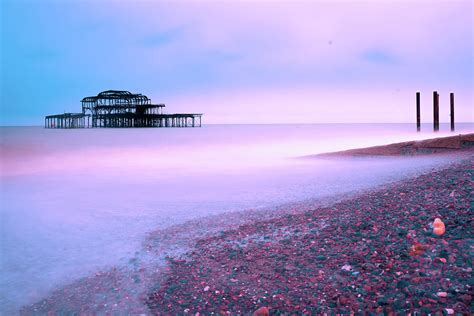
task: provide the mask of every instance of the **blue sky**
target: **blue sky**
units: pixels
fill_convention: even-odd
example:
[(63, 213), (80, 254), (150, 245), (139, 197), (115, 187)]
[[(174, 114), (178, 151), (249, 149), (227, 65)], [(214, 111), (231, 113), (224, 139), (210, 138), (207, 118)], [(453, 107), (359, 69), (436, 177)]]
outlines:
[[(456, 92), (456, 111), (458, 121), (473, 121), (473, 76), (473, 3), (469, 1), (343, 1), (281, 2), (259, 1), (228, 2), (180, 1), (16, 1), (4, 0), (1, 9), (1, 61), (1, 125), (40, 125), (47, 114), (79, 111), (82, 97), (96, 94), (106, 89), (122, 89), (145, 94), (157, 102), (166, 102), (168, 112), (204, 112), (206, 123), (413, 122), (414, 92), (422, 91), (423, 121), (430, 121), (431, 91), (440, 91), (443, 107), (450, 92)], [(441, 121), (447, 121), (448, 117), (442, 108)]]

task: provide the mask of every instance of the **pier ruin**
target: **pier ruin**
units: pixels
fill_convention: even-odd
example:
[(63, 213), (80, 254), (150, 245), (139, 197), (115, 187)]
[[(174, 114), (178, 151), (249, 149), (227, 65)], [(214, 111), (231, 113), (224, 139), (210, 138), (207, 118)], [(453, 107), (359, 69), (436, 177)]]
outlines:
[[(440, 127), (439, 116), (439, 94), (437, 91), (433, 91), (433, 131), (438, 132)], [(421, 116), (420, 111), (421, 113), (420, 98), (420, 92), (416, 92), (416, 123), (417, 131), (420, 132), (421, 130)], [(455, 131), (454, 107), (454, 93), (450, 93), (450, 127), (451, 131)]]
[(66, 113), (46, 116), (44, 124), (45, 128), (122, 128), (145, 127), (201, 127), (201, 121), (202, 113), (183, 113), (167, 114), (163, 113), (164, 104), (153, 104), (149, 98), (142, 94), (133, 94), (128, 91), (108, 90), (99, 93), (97, 96), (86, 97), (81, 100), (82, 108), (82, 112), (76, 113)]

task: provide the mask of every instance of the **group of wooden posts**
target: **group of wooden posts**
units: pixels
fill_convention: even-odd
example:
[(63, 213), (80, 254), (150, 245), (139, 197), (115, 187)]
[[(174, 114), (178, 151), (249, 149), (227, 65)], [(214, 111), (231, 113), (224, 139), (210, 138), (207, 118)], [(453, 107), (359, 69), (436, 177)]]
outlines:
[[(439, 131), (439, 95), (437, 91), (433, 91), (433, 131)], [(416, 92), (416, 109), (417, 131), (421, 131), (420, 103), (420, 92)], [(450, 93), (450, 121), (451, 131), (455, 131), (454, 114), (454, 93)]]

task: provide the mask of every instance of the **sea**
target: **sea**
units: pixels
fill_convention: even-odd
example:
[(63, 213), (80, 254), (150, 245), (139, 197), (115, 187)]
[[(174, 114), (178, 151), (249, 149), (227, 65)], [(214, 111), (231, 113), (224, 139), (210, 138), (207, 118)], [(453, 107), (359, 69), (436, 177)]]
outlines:
[(136, 253), (151, 232), (202, 217), (247, 210), (266, 210), (278, 206), (363, 191), (419, 174), (447, 165), (458, 159), (456, 155), (443, 155), (411, 157), (335, 158), (307, 157), (315, 154), (406, 141), (474, 132), (474, 123), (457, 124), (455, 132), (450, 132), (448, 124), (441, 124), (439, 132), (433, 132), (430, 124), (422, 125), (422, 131), (417, 133), (414, 124), (303, 124), (263, 125), (204, 125), (200, 128), (75, 129), (45, 129), (41, 127), (0, 127), (0, 197), (1, 219), (0, 314), (15, 316), (23, 305), (37, 302), (57, 289), (105, 268), (126, 264)]

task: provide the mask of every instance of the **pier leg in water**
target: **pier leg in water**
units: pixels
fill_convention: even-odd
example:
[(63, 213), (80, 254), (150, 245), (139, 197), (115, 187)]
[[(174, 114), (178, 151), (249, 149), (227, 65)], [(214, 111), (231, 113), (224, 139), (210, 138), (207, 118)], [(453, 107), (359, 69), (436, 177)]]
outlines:
[(416, 122), (417, 130), (419, 133), (421, 129), (421, 125), (420, 108), (420, 92), (416, 92)]
[(438, 131), (439, 129), (439, 95), (436, 90), (433, 93), (433, 129), (434, 131)]
[(454, 93), (450, 93), (450, 115), (451, 131), (453, 131), (455, 130), (454, 113)]

